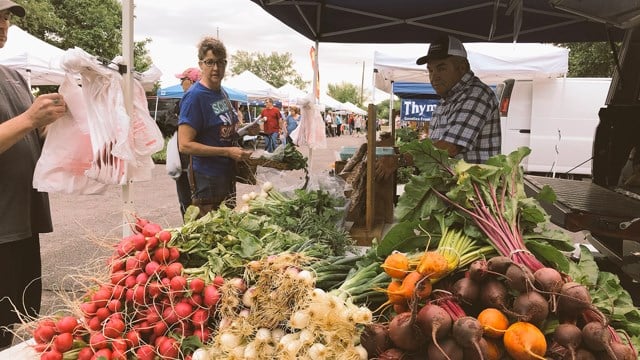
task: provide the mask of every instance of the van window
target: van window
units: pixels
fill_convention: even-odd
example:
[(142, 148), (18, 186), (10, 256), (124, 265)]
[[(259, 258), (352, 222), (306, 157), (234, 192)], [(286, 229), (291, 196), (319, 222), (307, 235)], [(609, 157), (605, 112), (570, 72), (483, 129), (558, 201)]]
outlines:
[[(179, 101), (179, 99), (169, 98), (158, 98), (154, 96), (152, 97), (147, 97), (149, 112), (152, 118), (154, 118), (164, 137), (170, 137), (177, 129), (177, 125), (178, 119), (175, 111), (176, 105)], [(155, 110), (157, 105), (157, 111)]]
[(500, 117), (506, 117), (508, 114), (511, 97), (515, 81), (514, 79), (507, 79), (498, 85), (503, 89), (498, 93)]

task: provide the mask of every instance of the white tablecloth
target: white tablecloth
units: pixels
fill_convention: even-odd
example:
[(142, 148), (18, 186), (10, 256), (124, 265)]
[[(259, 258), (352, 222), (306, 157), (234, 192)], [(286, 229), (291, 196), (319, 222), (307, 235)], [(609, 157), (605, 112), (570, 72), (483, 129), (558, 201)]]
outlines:
[(39, 356), (30, 345), (34, 343), (32, 339), (13, 346), (0, 352), (0, 360), (36, 360), (40, 358)]

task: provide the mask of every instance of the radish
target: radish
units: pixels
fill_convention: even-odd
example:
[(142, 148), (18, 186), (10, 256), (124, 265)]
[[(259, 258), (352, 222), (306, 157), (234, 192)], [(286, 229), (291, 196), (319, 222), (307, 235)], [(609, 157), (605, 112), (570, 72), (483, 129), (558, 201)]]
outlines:
[(68, 332), (64, 332), (66, 333), (61, 333), (56, 336), (55, 337), (53, 341), (53, 349), (61, 353), (63, 353), (71, 349), (73, 345), (73, 335)]
[(511, 310), (517, 315), (519, 321), (524, 321), (532, 323), (535, 325), (540, 325), (546, 320), (549, 314), (549, 304), (545, 298), (537, 292), (533, 291), (522, 293), (515, 299)]
[(89, 341), (90, 346), (95, 350), (103, 349), (107, 347), (108, 345), (108, 340), (105, 336), (105, 335), (99, 332), (94, 332), (96, 333), (91, 334)]
[(216, 306), (221, 297), (220, 293), (217, 288), (213, 285), (208, 285), (204, 288), (203, 293), (204, 300), (203, 303), (206, 307), (212, 307)]
[(416, 320), (417, 325), (419, 326), (423, 334), (430, 336), (433, 343), (439, 348), (437, 338), (443, 338), (448, 335), (451, 330), (453, 321), (448, 312), (443, 308), (434, 304), (427, 304), (421, 308), (417, 315)]
[(93, 350), (89, 347), (83, 347), (78, 353), (78, 360), (91, 360), (94, 355), (94, 354)]
[(59, 351), (53, 350), (48, 350), (50, 351), (43, 352), (40, 356), (40, 360), (61, 360), (63, 359), (63, 355)]
[(389, 336), (394, 345), (402, 350), (411, 351), (416, 351), (424, 344), (426, 340), (422, 332), (415, 322), (415, 316), (410, 312), (405, 312), (395, 316), (389, 324)]
[(192, 278), (189, 283), (189, 289), (194, 293), (202, 293), (203, 290), (205, 286), (206, 285), (204, 280), (196, 277), (197, 278)]
[(148, 344), (145, 344), (138, 348), (135, 353), (138, 360), (154, 360), (155, 355), (155, 350), (153, 346)]
[(154, 237), (158, 232), (162, 231), (162, 229), (160, 225), (155, 223), (147, 223), (142, 229), (142, 234), (146, 237)]
[(57, 334), (56, 329), (53, 324), (41, 324), (34, 330), (33, 335), (35, 341), (40, 344), (48, 344), (53, 338)]
[(156, 235), (156, 236), (161, 242), (166, 243), (170, 241), (172, 236), (170, 232), (166, 230), (160, 230)]
[(483, 334), (483, 328), (476, 318), (469, 316), (465, 316), (458, 319), (453, 323), (452, 330), (452, 336), (456, 342), (465, 348), (475, 348), (478, 354), (481, 354), (481, 350), (479, 342)]
[(569, 350), (572, 359), (575, 359), (576, 351), (580, 346), (582, 342), (582, 333), (580, 329), (575, 325), (567, 323), (557, 325), (553, 336), (553, 340), (558, 344)]
[(65, 316), (61, 318), (57, 321), (55, 325), (58, 332), (61, 333), (73, 333), (76, 329), (78, 326), (78, 319), (74, 316), (68, 315), (70, 316)]

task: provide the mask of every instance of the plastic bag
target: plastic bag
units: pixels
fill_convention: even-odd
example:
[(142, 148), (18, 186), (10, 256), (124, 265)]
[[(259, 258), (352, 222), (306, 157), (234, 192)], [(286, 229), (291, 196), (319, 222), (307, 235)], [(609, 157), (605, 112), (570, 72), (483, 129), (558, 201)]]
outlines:
[(182, 172), (182, 168), (181, 164), (180, 157), (177, 140), (177, 132), (174, 133), (167, 143), (165, 168), (168, 175), (175, 179), (179, 178)]
[(74, 78), (67, 74), (59, 89), (59, 93), (64, 97), (68, 110), (67, 114), (48, 126), (47, 134), (41, 155), (36, 165), (33, 178), (33, 186), (40, 191), (53, 193), (57, 192), (71, 194), (99, 194), (104, 192), (108, 186), (87, 177), (85, 173), (91, 166), (93, 160), (92, 147), (87, 120), (87, 113), (82, 90), (77, 86)]

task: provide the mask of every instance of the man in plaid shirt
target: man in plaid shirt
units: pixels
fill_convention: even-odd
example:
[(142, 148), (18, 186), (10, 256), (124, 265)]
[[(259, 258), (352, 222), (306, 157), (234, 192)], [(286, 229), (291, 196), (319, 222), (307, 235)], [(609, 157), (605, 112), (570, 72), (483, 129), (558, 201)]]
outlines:
[(490, 157), (501, 152), (501, 134), (498, 101), (492, 89), (475, 76), (470, 69), (466, 51), (463, 45), (456, 37), (446, 36), (430, 44), (428, 54), (416, 60), (417, 65), (427, 64), (430, 81), (436, 92), (442, 99), (439, 105), (434, 112), (430, 123), (429, 136), (436, 147), (448, 151), (450, 156), (461, 158), (470, 163), (483, 163)]

